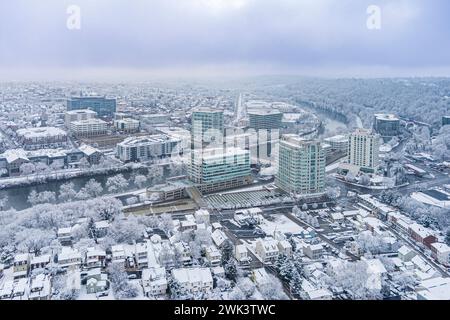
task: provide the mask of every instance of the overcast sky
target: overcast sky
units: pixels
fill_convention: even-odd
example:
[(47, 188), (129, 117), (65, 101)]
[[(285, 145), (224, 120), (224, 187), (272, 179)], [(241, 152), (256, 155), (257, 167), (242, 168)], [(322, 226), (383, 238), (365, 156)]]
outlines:
[[(199, 0), (0, 0), (0, 79), (7, 80), (34, 77), (128, 77), (152, 75), (189, 75), (294, 74), (336, 76), (450, 75), (450, 0)], [(366, 9), (371, 3), (381, 7), (381, 30), (369, 30), (366, 25), (367, 16)], [(81, 30), (69, 30), (66, 26), (68, 5), (74, 5), (81, 7)]]

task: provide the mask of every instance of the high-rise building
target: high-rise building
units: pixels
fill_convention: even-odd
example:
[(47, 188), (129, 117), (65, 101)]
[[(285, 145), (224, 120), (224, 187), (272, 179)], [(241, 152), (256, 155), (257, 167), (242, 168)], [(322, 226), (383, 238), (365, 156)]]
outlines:
[(283, 135), (280, 141), (279, 152), (278, 174), (276, 176), (276, 185), (281, 189), (289, 193), (294, 193), (302, 195), (313, 195), (323, 193), (325, 186), (325, 154), (319, 141), (311, 140), (305, 140), (297, 135), (290, 134), (288, 135)]
[(199, 185), (202, 192), (210, 192), (238, 187), (250, 183), (251, 181), (250, 155), (248, 150), (231, 147), (226, 149), (208, 149), (200, 152), (202, 156), (194, 157), (195, 161), (191, 163), (189, 174), (191, 181)]
[(384, 138), (390, 138), (399, 135), (400, 131), (400, 122), (399, 118), (392, 114), (375, 114), (374, 117), (374, 122), (373, 124), (374, 130)]
[(80, 97), (73, 97), (67, 100), (67, 110), (69, 111), (73, 110), (88, 109), (95, 111), (101, 117), (108, 117), (113, 118), (114, 114), (116, 111), (116, 99), (109, 99), (105, 97), (95, 96), (82, 96)]
[(443, 116), (442, 119), (442, 126), (449, 125), (450, 125), (450, 116)]
[(349, 145), (348, 160), (350, 164), (358, 166), (364, 171), (374, 172), (379, 165), (379, 151), (380, 135), (374, 134), (370, 131), (365, 129), (357, 129), (356, 131), (349, 135)]
[(249, 127), (258, 130), (263, 130), (280, 129), (282, 125), (282, 121), (283, 115), (279, 110), (271, 109), (264, 109), (262, 110), (250, 110), (247, 112), (249, 119)]
[(224, 132), (224, 128), (223, 111), (210, 108), (199, 108), (192, 113), (191, 123), (192, 127), (191, 132), (193, 141), (205, 142), (209, 142), (215, 135), (219, 134), (223, 137)]
[(276, 143), (278, 143), (280, 132), (282, 125), (283, 113), (276, 109), (252, 109), (247, 112), (249, 119), (249, 128), (256, 130), (257, 144), (257, 156), (258, 162), (270, 161), (270, 157), (272, 156), (272, 151)]

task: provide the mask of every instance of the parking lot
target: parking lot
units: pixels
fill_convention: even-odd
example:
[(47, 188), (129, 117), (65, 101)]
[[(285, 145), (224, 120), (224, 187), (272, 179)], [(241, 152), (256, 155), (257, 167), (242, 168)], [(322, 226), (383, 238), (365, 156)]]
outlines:
[(273, 204), (282, 203), (293, 202), (287, 195), (277, 191), (261, 190), (256, 191), (250, 191), (233, 193), (219, 194), (210, 195), (205, 197), (205, 201), (210, 208), (217, 209), (229, 209), (248, 208), (261, 206)]

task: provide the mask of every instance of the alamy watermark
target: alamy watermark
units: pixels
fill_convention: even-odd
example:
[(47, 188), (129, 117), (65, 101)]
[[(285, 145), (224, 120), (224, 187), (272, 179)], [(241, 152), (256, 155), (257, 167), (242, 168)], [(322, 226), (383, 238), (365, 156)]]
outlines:
[(81, 10), (80, 6), (76, 5), (71, 5), (67, 7), (66, 13), (68, 16), (66, 23), (66, 25), (67, 29), (72, 30), (80, 30), (81, 28)]
[(381, 23), (382, 15), (380, 6), (376, 5), (370, 5), (369, 7), (368, 5), (366, 12), (368, 16), (366, 23), (366, 25), (369, 30), (380, 30), (381, 28)]

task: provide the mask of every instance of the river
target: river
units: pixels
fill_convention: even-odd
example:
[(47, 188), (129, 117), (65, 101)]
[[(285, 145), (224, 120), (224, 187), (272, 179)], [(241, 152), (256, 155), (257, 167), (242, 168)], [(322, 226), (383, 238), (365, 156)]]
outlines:
[[(58, 193), (61, 185), (71, 181), (74, 185), (74, 190), (79, 191), (86, 183), (86, 182), (93, 178), (98, 182), (101, 183), (104, 190), (105, 195), (107, 192), (105, 185), (108, 178), (117, 174), (118, 173), (111, 173), (109, 174), (104, 174), (93, 176), (76, 177), (72, 179), (48, 182), (47, 183), (30, 186), (12, 187), (14, 188), (5, 189), (0, 191), (0, 199), (7, 196), (8, 202), (5, 208), (13, 208), (17, 210), (23, 210), (28, 208), (31, 206), (27, 201), (28, 196), (33, 189), (37, 192), (50, 191)], [(142, 168), (134, 171), (128, 171), (121, 173), (129, 183), (128, 188), (124, 192), (135, 190), (137, 187), (134, 183), (133, 175), (140, 174), (147, 175), (147, 169)], [(169, 176), (167, 168), (165, 166), (164, 175), (165, 178)]]

